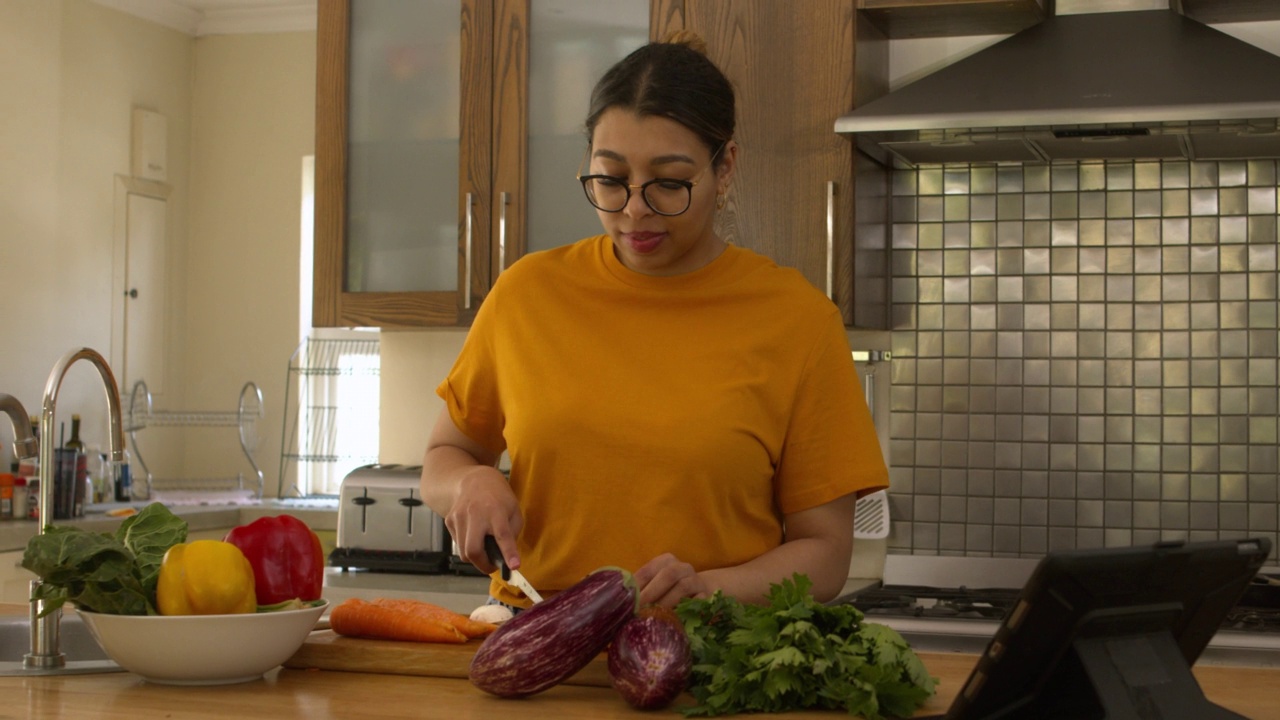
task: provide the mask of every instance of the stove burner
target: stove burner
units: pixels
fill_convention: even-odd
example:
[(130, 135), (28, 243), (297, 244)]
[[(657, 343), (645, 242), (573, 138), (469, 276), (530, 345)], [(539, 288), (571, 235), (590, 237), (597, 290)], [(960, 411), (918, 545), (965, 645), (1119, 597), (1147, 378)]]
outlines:
[(948, 589), (911, 586), (883, 586), (862, 591), (848, 601), (867, 615), (884, 615), (908, 617), (969, 618), (978, 619), (1002, 619), (1015, 602), (1020, 591), (1011, 589), (971, 589), (966, 588)]
[(1227, 614), (1221, 626), (1224, 629), (1237, 630), (1251, 632), (1264, 632), (1269, 633), (1280, 632), (1280, 610), (1269, 608), (1236, 607)]

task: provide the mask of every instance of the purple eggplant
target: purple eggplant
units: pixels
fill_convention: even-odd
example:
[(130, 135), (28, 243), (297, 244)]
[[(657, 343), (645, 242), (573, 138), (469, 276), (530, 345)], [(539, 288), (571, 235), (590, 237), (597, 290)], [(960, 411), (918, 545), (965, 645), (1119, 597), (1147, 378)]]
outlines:
[(620, 628), (636, 614), (638, 595), (631, 573), (612, 567), (595, 571), (581, 581), (557, 595), (522, 612), (502, 625), (484, 640), (470, 663), (469, 678), (477, 688), (501, 697), (516, 698), (535, 694), (562, 682), (583, 668), (602, 652)]
[(690, 677), (692, 660), (690, 646), (686, 633), (679, 625), (659, 617), (636, 617), (628, 622), (615, 635), (608, 653), (608, 669), (613, 685), (630, 705), (641, 710), (663, 709), (687, 688)]

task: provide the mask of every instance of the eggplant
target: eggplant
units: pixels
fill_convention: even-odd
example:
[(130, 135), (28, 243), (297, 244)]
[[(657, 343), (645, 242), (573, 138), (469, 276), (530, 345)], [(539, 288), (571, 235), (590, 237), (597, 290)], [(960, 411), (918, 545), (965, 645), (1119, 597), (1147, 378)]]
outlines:
[(608, 670), (613, 685), (630, 705), (640, 710), (652, 710), (664, 708), (686, 689), (690, 679), (692, 660), (690, 645), (686, 632), (679, 624), (657, 616), (641, 616), (628, 621), (618, 632), (608, 650)]
[(545, 690), (568, 679), (601, 653), (624, 624), (634, 617), (638, 604), (638, 594), (632, 574), (620, 568), (606, 567), (595, 571), (581, 581), (553, 597), (522, 612), (500, 626), (484, 640), (470, 663), (469, 680), (481, 690), (505, 698), (525, 697)]

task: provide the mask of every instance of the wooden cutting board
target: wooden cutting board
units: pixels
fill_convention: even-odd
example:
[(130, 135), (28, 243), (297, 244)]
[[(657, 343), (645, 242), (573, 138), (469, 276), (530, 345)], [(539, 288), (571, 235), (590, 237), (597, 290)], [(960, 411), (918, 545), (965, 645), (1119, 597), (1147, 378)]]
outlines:
[[(285, 668), (326, 670), (467, 679), (470, 662), (482, 642), (476, 639), (464, 644), (412, 642), (345, 637), (330, 630), (319, 630), (311, 633), (300, 649), (284, 664)], [(568, 680), (567, 684), (603, 687), (610, 687), (605, 654), (601, 655)]]

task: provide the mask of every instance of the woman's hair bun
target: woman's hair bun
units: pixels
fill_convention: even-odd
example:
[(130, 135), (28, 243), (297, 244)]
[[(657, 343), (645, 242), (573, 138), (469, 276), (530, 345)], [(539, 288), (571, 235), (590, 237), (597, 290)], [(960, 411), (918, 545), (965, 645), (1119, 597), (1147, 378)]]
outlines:
[(684, 45), (697, 52), (703, 55), (707, 55), (707, 46), (703, 38), (694, 31), (681, 29), (669, 32), (663, 40), (664, 43)]

